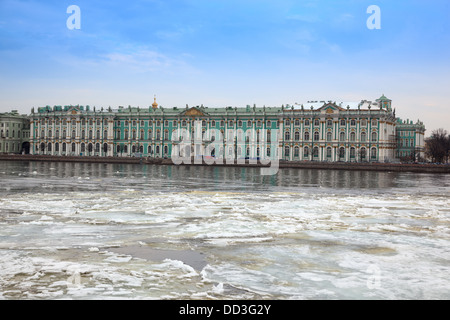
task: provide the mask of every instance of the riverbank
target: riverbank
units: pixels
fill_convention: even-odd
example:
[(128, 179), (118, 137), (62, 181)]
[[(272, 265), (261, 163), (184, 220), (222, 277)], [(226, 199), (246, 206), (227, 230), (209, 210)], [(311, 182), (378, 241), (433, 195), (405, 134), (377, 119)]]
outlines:
[[(450, 173), (450, 165), (424, 164), (379, 163), (358, 163), (336, 162), (289, 161), (281, 161), (279, 163), (279, 168), (319, 169), (332, 170), (349, 170), (372, 171), (412, 172), (423, 173)], [(35, 155), (0, 155), (0, 161), (38, 161), (63, 162), (107, 163), (130, 164), (165, 165), (174, 165), (171, 159), (151, 158), (117, 157), (90, 157)], [(213, 165), (220, 166), (253, 167), (264, 167), (268, 166), (258, 163), (254, 164), (246, 160), (246, 163), (233, 163), (215, 164)], [(193, 166), (210, 165), (205, 163), (198, 163), (191, 162)]]

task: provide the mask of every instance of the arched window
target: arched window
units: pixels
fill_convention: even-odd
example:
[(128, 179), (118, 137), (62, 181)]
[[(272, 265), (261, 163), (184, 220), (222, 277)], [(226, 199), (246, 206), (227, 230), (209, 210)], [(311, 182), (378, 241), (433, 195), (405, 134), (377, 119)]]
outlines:
[(309, 131), (306, 131), (304, 134), (304, 139), (305, 141), (309, 141), (310, 137)]
[(339, 150), (339, 157), (340, 159), (344, 159), (345, 157), (345, 148), (343, 147), (342, 146)]
[(319, 141), (319, 132), (317, 131), (315, 132), (314, 133), (314, 141)]
[(366, 132), (361, 132), (361, 142), (366, 142), (367, 137)]
[(373, 131), (375, 132), (372, 132), (372, 140), (371, 138), (372, 142), (376, 142), (377, 140), (377, 132)]
[(71, 148), (73, 153), (74, 152), (76, 151), (76, 144), (74, 143), (73, 142)]
[(74, 139), (76, 138), (76, 131), (74, 130), (72, 130), (72, 137), (71, 135), (72, 139)]
[(299, 148), (300, 147), (296, 146), (294, 148), (294, 157), (298, 158), (299, 156)]
[(95, 152), (98, 152), (96, 153), (100, 152), (100, 145), (98, 142), (95, 146)]
[(341, 131), (339, 136), (339, 140), (341, 141), (345, 141), (345, 132), (343, 131)]
[(89, 139), (92, 139), (93, 138), (93, 134), (92, 130), (89, 130)]
[(290, 140), (290, 133), (291, 132), (287, 131), (285, 133), (285, 140)]
[(320, 157), (319, 156), (319, 149), (318, 147), (314, 147), (313, 150), (313, 154), (314, 158)]
[(328, 131), (330, 132), (327, 132), (327, 141), (332, 141), (332, 132)]
[(55, 143), (55, 152), (59, 152), (59, 143)]
[(164, 146), (164, 154), (167, 155), (168, 153), (168, 146), (166, 146), (168, 145)]
[(306, 147), (304, 149), (304, 155), (303, 153), (304, 158), (308, 158), (309, 156), (309, 149), (310, 148)]
[(350, 158), (355, 158), (356, 154), (355, 153), (356, 149), (353, 147), (351, 147), (350, 150)]
[(350, 141), (354, 142), (355, 140), (356, 142), (356, 133), (355, 132), (351, 132), (350, 135)]
[(286, 158), (288, 158), (290, 155), (290, 148), (289, 146), (285, 146), (284, 153)]
[(377, 157), (377, 150), (375, 147), (371, 149), (371, 157), (372, 159), (376, 159)]
[(81, 145), (81, 151), (80, 152), (84, 153), (85, 151), (85, 145), (83, 142)]
[(365, 160), (366, 158), (366, 150), (365, 148), (361, 148), (360, 153), (361, 160)]
[(294, 137), (295, 141), (299, 141), (300, 139), (300, 135), (299, 131), (296, 131), (294, 135)]
[(52, 150), (52, 144), (50, 143), (48, 143), (47, 149), (50, 153)]

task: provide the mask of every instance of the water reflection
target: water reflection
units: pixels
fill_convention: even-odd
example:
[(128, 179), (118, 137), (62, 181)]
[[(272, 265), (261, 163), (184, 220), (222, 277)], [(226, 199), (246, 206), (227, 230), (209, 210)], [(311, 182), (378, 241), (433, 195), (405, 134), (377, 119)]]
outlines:
[(406, 189), (415, 188), (419, 190), (430, 187), (437, 188), (442, 187), (444, 191), (448, 186), (448, 176), (436, 174), (424, 174), (389, 172), (299, 169), (289, 168), (279, 170), (278, 174), (271, 176), (261, 176), (259, 168), (252, 168), (208, 166), (168, 166), (121, 164), (53, 162), (19, 162), (1, 161), (0, 166), (0, 179), (5, 189), (21, 188), (22, 190), (47, 185), (47, 189), (56, 188), (68, 190), (93, 189), (98, 188), (110, 190), (133, 187), (142, 188), (142, 190), (165, 191), (206, 190), (212, 191), (231, 190), (286, 192), (286, 191), (299, 192), (307, 191), (312, 189), (318, 192), (322, 189), (345, 190), (368, 190), (400, 188)]

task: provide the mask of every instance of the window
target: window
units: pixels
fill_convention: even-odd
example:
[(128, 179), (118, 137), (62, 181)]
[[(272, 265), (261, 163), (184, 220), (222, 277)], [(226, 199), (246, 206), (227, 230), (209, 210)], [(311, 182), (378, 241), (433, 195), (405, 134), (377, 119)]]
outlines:
[(350, 149), (350, 158), (355, 158), (355, 149), (356, 148), (352, 147)]
[(211, 122), (211, 126), (214, 127), (216, 126), (216, 123), (213, 119)]
[(59, 152), (59, 143), (55, 143), (55, 152)]
[(261, 127), (261, 120), (258, 120), (257, 122), (257, 126), (260, 127)]
[(314, 121), (314, 126), (319, 126), (319, 121), (320, 120), (316, 119)]
[(295, 141), (299, 141), (300, 139), (300, 135), (299, 131), (296, 131), (294, 137)]
[(291, 132), (287, 131), (285, 133), (285, 140), (290, 140), (290, 133)]
[(366, 127), (367, 125), (367, 120), (366, 119), (362, 119), (360, 123), (360, 124), (362, 127)]
[(372, 132), (372, 140), (371, 138), (372, 142), (376, 142), (377, 140), (377, 132)]
[(100, 130), (97, 130), (96, 133), (96, 139), (100, 139), (101, 138), (100, 135)]
[(296, 119), (294, 123), (295, 126), (300, 126), (300, 120), (298, 119)]
[(361, 160), (365, 160), (366, 156), (366, 150), (365, 148), (361, 148), (360, 153)]
[(332, 120), (328, 119), (330, 120), (327, 120), (327, 127), (332, 127)]
[(289, 146), (285, 146), (285, 157), (287, 157), (287, 159), (290, 155), (290, 147)]
[(76, 147), (75, 143), (72, 143), (72, 147), (71, 145), (72, 149), (73, 154), (75, 151), (76, 153)]
[(242, 127), (242, 123), (243, 124), (241, 120), (238, 121), (238, 126), (241, 127)]
[(52, 145), (53, 144), (49, 143), (48, 144), (47, 150), (50, 152), (52, 151)]
[(132, 134), (132, 139), (135, 140), (136, 140), (137, 136), (136, 130), (133, 129)]
[(127, 140), (128, 140), (129, 136), (128, 134), (128, 130), (126, 129), (124, 133), (124, 139)]
[(270, 157), (271, 153), (271, 148), (269, 147), (267, 147), (266, 152), (267, 157)]
[(310, 135), (308, 131), (307, 130), (304, 134), (304, 139), (305, 141), (309, 141), (310, 137)]
[(314, 141), (319, 141), (320, 135), (319, 137), (319, 133), (320, 132), (316, 131), (314, 133)]
[(356, 120), (355, 119), (351, 119), (350, 124), (352, 126), (356, 126)]
[(298, 159), (299, 155), (299, 148), (300, 147), (296, 146), (294, 148), (294, 157), (297, 157)]
[(309, 156), (309, 149), (310, 148), (306, 147), (304, 149), (304, 158), (308, 158)]
[(76, 131), (74, 130), (72, 130), (72, 139), (75, 139), (76, 135)]
[(319, 149), (318, 147), (314, 147), (313, 150), (313, 157), (316, 158), (319, 156)]
[(306, 119), (305, 119), (305, 124), (304, 122), (305, 126), (310, 126), (310, 120)]
[(351, 132), (350, 135), (350, 141), (354, 142), (355, 140), (356, 142), (356, 133), (355, 132)]
[(187, 125), (186, 120), (182, 120), (182, 126), (186, 127), (185, 126)]
[(286, 118), (285, 123), (286, 126), (290, 126), (290, 121), (291, 120), (287, 119)]
[(371, 157), (372, 159), (376, 159), (377, 155), (377, 150), (376, 148), (372, 148), (371, 151)]
[(326, 154), (327, 158), (331, 158), (332, 152), (332, 151), (331, 147), (328, 147), (326, 151)]
[(365, 132), (361, 132), (361, 142), (366, 142), (367, 136)]
[(267, 122), (267, 127), (271, 128), (269, 127), (271, 127), (271, 122), (269, 119)]
[(377, 126), (377, 120), (372, 120), (372, 123), (371, 121), (372, 126)]
[(346, 120), (345, 119), (341, 119), (340, 121), (340, 125), (343, 126), (347, 125), (346, 124)]
[(339, 158), (341, 159), (345, 158), (345, 148), (343, 147), (342, 146), (339, 150)]
[(332, 141), (332, 132), (328, 131), (330, 132), (327, 132), (327, 141)]
[(83, 142), (81, 145), (81, 151), (80, 152), (84, 153), (85, 151), (85, 145)]
[(343, 131), (341, 131), (339, 136), (339, 140), (341, 141), (345, 141), (345, 132)]
[(98, 142), (95, 146), (95, 152), (98, 152), (96, 153), (100, 152), (100, 145)]

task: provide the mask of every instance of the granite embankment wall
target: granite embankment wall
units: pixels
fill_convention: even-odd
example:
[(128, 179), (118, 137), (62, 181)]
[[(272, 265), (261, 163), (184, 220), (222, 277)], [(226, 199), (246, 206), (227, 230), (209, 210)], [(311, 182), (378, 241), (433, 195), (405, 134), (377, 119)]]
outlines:
[[(432, 173), (450, 173), (450, 165), (422, 164), (379, 163), (355, 163), (333, 162), (315, 162), (307, 161), (295, 162), (279, 161), (279, 168), (319, 169), (332, 170), (350, 170), (373, 171), (411, 172)], [(30, 155), (0, 155), (0, 160), (9, 161), (38, 161), (61, 162), (75, 162), (98, 163), (140, 164), (159, 165), (174, 165), (171, 159), (154, 159), (144, 158), (122, 157), (86, 157), (64, 156)], [(239, 163), (229, 164), (224, 161), (224, 164), (215, 164), (221, 166), (254, 167), (260, 167), (263, 165), (248, 163), (248, 159), (245, 164)], [(204, 163), (200, 164), (195, 164), (192, 160), (192, 165), (208, 165)]]

